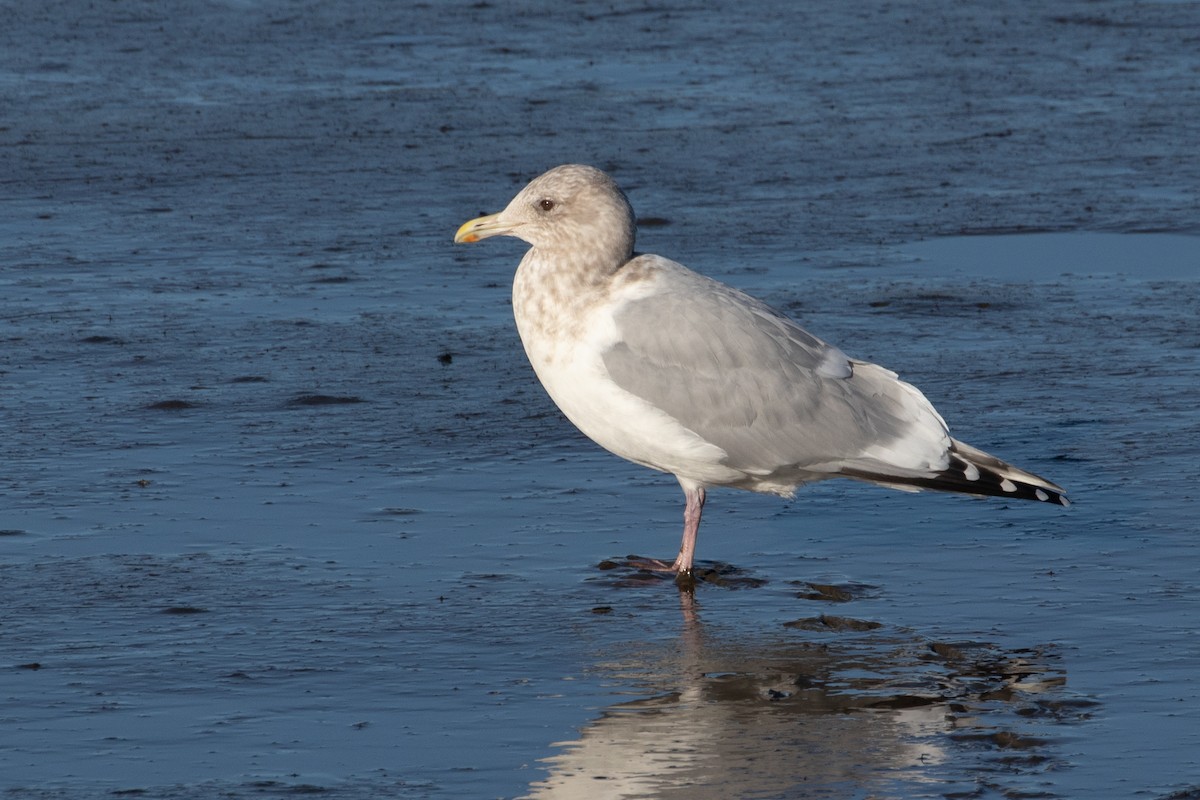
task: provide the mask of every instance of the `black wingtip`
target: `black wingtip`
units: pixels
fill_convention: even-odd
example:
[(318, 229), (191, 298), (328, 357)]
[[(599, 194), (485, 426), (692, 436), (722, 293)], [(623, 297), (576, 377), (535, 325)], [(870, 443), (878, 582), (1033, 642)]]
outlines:
[(935, 475), (920, 477), (879, 475), (850, 469), (842, 473), (848, 477), (899, 487), (909, 486), (920, 489), (980, 496), (990, 496), (1046, 503), (1069, 507), (1071, 502), (1061, 488), (1035, 475), (1022, 471), (996, 459), (992, 459), (996, 464), (972, 463), (953, 451), (950, 455), (950, 467)]
[(943, 474), (954, 487), (951, 491), (1011, 498), (1069, 506), (1070, 502), (1064, 490), (1049, 481), (1000, 461), (985, 463), (971, 462), (955, 452), (950, 455), (951, 468)]

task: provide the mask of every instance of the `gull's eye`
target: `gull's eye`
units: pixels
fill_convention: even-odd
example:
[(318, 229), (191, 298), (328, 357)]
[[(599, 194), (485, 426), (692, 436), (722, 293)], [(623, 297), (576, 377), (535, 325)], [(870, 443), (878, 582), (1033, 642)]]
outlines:
[(548, 212), (552, 210), (555, 206), (554, 201), (550, 199), (542, 199), (538, 204), (540, 208), (543, 212)]

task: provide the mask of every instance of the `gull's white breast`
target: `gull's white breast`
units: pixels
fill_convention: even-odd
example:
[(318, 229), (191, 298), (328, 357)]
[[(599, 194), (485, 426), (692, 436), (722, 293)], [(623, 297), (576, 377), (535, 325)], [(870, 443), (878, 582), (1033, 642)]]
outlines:
[(527, 254), (515, 276), (513, 296), (514, 317), (527, 355), (544, 388), (567, 418), (598, 445), (627, 460), (703, 484), (718, 485), (737, 481), (744, 474), (721, 464), (727, 453), (680, 424), (675, 418), (645, 400), (619, 387), (611, 378), (601, 356), (621, 339), (615, 316), (624, 304), (654, 294), (659, 280), (652, 274), (626, 280), (622, 275), (607, 282), (601, 287), (581, 287), (566, 270), (550, 270), (533, 249)]

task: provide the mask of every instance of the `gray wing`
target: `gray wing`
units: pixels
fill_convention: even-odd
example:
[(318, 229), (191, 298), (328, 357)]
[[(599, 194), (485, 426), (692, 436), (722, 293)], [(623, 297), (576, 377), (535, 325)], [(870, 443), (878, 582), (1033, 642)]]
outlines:
[(945, 437), (945, 427), (921, 393), (895, 379), (894, 374), (866, 362), (851, 362), (845, 355), (754, 298), (662, 259), (658, 292), (623, 306), (615, 315), (620, 340), (602, 356), (607, 370), (618, 385), (661, 409), (706, 440), (727, 451), (726, 465), (759, 475), (808, 466), (831, 472), (839, 464), (868, 455), (873, 463), (895, 461), (898, 467), (922, 467), (940, 456), (941, 447), (920, 446), (926, 452), (879, 456), (898, 442), (902, 451), (910, 450), (914, 425), (939, 427), (918, 438), (928, 443)]

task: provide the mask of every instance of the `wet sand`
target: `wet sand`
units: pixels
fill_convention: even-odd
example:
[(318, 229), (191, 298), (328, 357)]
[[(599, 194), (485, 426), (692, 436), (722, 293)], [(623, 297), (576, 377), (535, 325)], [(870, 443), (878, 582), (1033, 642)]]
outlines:
[[(1185, 797), (1200, 790), (1196, 507), (1200, 312), (1197, 4), (1066, 4), (1038, 14), (1015, 2), (967, 10), (916, 2), (840, 10), (768, 3), (751, 16), (740, 7), (470, 3), (436, 6), (16, 4), (0, 41), (0, 569), (0, 787), (8, 797), (658, 797)], [(548, 402), (522, 355), (506, 298), (519, 244), (467, 250), (449, 244), (458, 222), (501, 207), (529, 177), (560, 161), (589, 161), (616, 174), (643, 219), (639, 245), (762, 296), (853, 356), (879, 361), (923, 388), (960, 437), (1067, 486), (1076, 505), (1065, 511), (828, 483), (786, 502), (729, 491), (712, 494), (698, 553), (711, 574), (688, 603), (667, 583), (620, 566), (626, 555), (673, 556), (682, 508), (673, 479), (619, 461), (583, 439)]]

